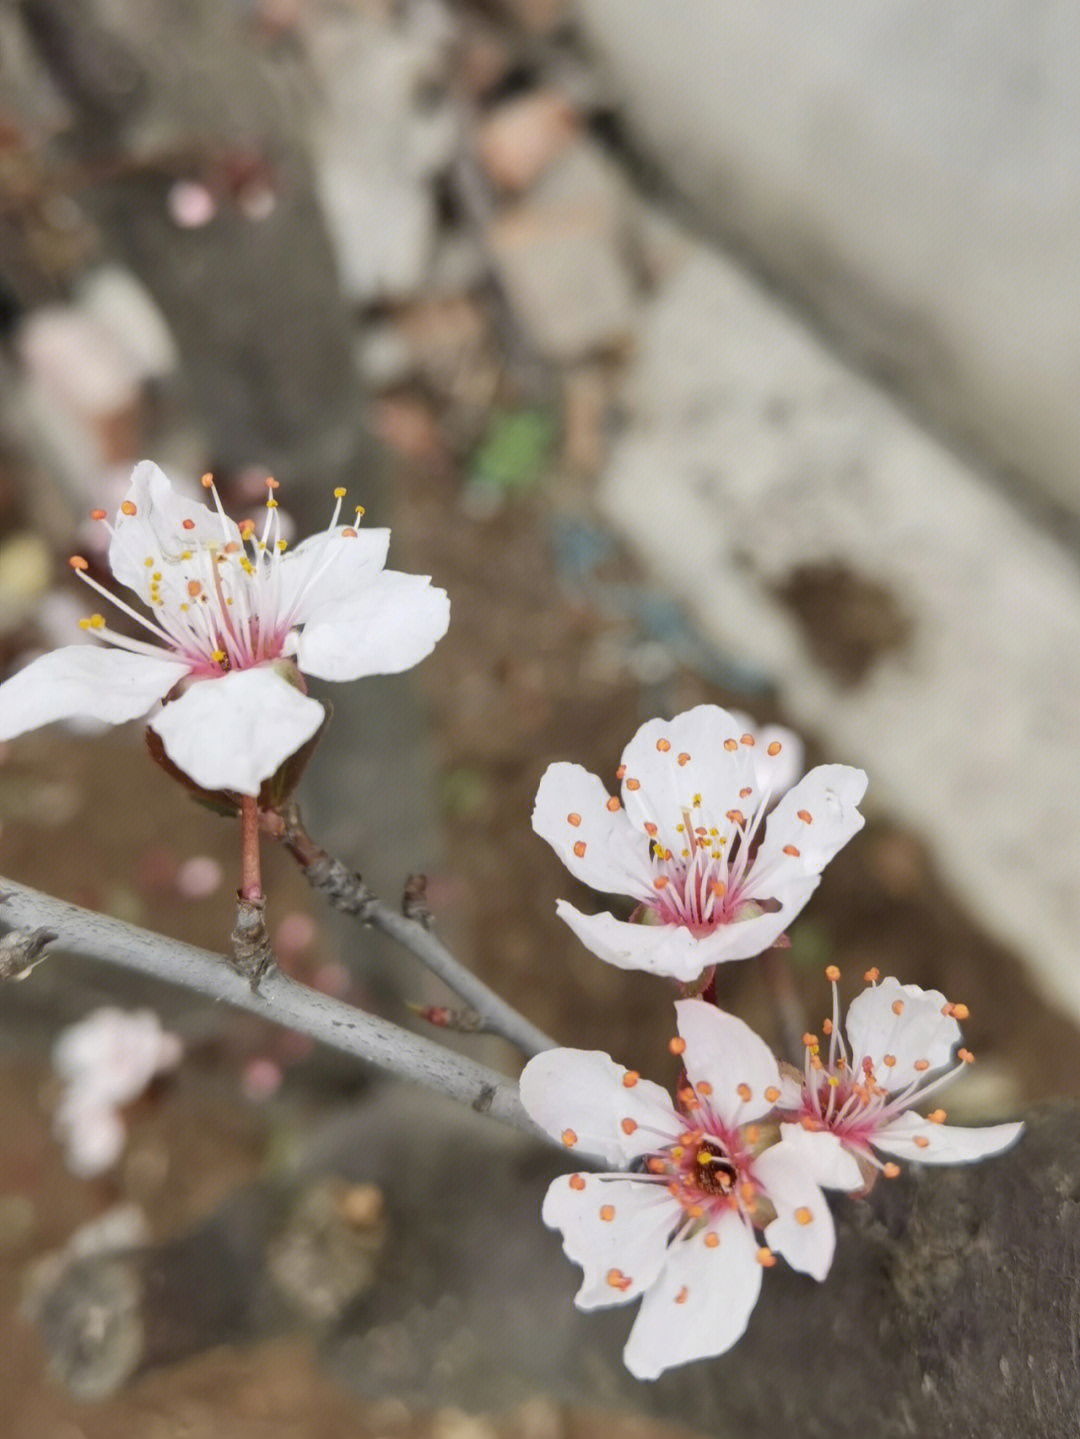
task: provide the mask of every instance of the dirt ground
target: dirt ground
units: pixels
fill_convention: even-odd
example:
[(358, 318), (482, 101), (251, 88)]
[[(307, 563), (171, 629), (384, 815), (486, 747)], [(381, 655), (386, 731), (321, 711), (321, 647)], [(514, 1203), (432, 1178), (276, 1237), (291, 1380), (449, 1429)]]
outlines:
[[(433, 575), (454, 597), (451, 632), (417, 676), (436, 734), (447, 862), (429, 881), (433, 910), (465, 940), (464, 958), (564, 1043), (604, 1047), (646, 1071), (669, 1033), (672, 1017), (654, 982), (593, 961), (554, 917), (554, 900), (576, 888), (527, 822), (537, 781), (550, 760), (573, 759), (609, 777), (638, 722), (706, 700), (737, 705), (762, 720), (779, 719), (765, 696), (716, 688), (679, 656), (664, 664), (639, 618), (650, 591), (625, 558), (603, 541), (568, 565), (566, 535), (593, 535), (586, 485), (557, 481), (517, 494), (487, 518), (464, 505), (453, 474), (402, 462), (395, 477), (394, 564)], [(11, 1435), (39, 1439), (122, 1439), (129, 1435), (266, 1439), (351, 1434), (466, 1439), (581, 1439), (600, 1430), (596, 1416), (567, 1413), (541, 1400), (493, 1424), (449, 1411), (420, 1417), (397, 1405), (362, 1406), (321, 1372), (312, 1343), (300, 1336), (210, 1352), (139, 1379), (128, 1391), (96, 1406), (76, 1403), (50, 1381), (37, 1335), (19, 1311), (28, 1269), (121, 1198), (140, 1202), (156, 1238), (182, 1230), (259, 1170), (282, 1133), (351, 1083), (339, 1064), (322, 1062), (304, 1041), (172, 995), (161, 1003), (192, 1038), (182, 1072), (135, 1109), (127, 1160), (107, 1181), (80, 1181), (66, 1172), (48, 1117), (57, 1096), (45, 1054), (56, 1027), (110, 996), (110, 976), (48, 963), (8, 1001), (0, 1077), (0, 1378)], [(867, 966), (942, 990), (971, 1008), (967, 1037), (979, 1061), (971, 1078), (971, 1112), (996, 1114), (1050, 1094), (1080, 1094), (1080, 1049), (1075, 1031), (1032, 992), (1016, 959), (985, 936), (945, 893), (917, 840), (872, 810), (869, 826), (832, 864), (810, 908), (791, 930), (790, 967), (809, 1020), (823, 1012), (823, 965), (836, 962), (854, 987)], [(83, 738), (46, 733), (10, 746), (0, 770), (0, 872), (199, 943), (219, 947), (231, 921), (232, 828), (195, 807), (144, 758), (137, 735)], [(720, 998), (779, 1043), (773, 1003), (759, 966), (745, 963), (720, 974)], [(335, 985), (361, 1004), (365, 997), (318, 937), (299, 947), (289, 963), (300, 978)], [(268, 884), (278, 918), (310, 914), (310, 894), (278, 854), (269, 855)], [(250, 1060), (270, 1058), (286, 1075), (278, 1098), (258, 1106), (241, 1095), (241, 1077)], [(176, 874), (192, 855), (218, 860), (224, 877), (216, 892), (200, 900), (182, 897)], [(656, 1426), (604, 1423), (604, 1433), (660, 1434)]]

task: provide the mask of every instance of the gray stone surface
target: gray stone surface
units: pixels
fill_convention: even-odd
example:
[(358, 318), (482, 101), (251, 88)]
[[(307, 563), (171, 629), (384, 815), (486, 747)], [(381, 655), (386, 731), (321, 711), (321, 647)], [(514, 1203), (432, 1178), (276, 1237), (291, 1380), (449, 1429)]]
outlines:
[(1072, 558), (967, 466), (917, 428), (895, 404), (845, 368), (787, 312), (727, 261), (699, 248), (663, 282), (646, 308), (624, 395), (629, 426), (612, 449), (601, 500), (608, 516), (719, 650), (777, 687), (791, 720), (819, 736), (830, 758), (862, 765), (870, 773), (869, 809), (892, 813), (917, 829), (972, 913), (1020, 951), (1044, 992), (1075, 1018), (1080, 1016), (1080, 973), (1075, 942), (1080, 926), (1080, 777), (1074, 755), (1080, 723), (1080, 583)]
[(942, 5), (933, 0), (835, 0), (794, 6), (779, 0), (737, 6), (694, 0), (665, 6), (661, 23), (654, 0), (576, 0), (590, 42), (612, 69), (619, 111), (663, 178), (684, 192), (717, 234), (737, 240), (757, 262), (778, 276), (872, 369), (894, 382), (957, 434), (1080, 513), (1076, 458), (1080, 442), (1080, 83), (1080, 9), (1068, 0), (989, 0), (977, 5)]

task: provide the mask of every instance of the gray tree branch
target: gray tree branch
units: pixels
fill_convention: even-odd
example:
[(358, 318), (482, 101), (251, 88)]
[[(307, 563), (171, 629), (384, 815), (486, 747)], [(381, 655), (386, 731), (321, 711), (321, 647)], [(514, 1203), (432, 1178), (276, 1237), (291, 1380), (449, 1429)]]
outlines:
[(263, 976), (257, 993), (224, 957), (62, 901), (10, 880), (0, 878), (0, 920), (12, 929), (45, 929), (56, 934), (56, 949), (121, 966), (231, 1004), (306, 1035), (388, 1073), (439, 1092), (492, 1117), (536, 1133), (521, 1105), (515, 1081), (428, 1040), (297, 983), (275, 969)]

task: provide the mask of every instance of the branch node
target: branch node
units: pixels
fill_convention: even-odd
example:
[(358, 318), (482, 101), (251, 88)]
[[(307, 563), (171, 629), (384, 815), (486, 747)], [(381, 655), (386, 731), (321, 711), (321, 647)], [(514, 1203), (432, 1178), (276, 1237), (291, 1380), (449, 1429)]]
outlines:
[(238, 893), (236, 925), (230, 936), (232, 951), (230, 961), (237, 972), (247, 978), (253, 993), (257, 993), (262, 976), (276, 963), (265, 925), (266, 897), (246, 898)]
[(407, 876), (402, 897), (401, 910), (404, 917), (417, 923), (427, 930), (433, 929), (434, 920), (427, 903), (427, 876), (420, 872)]
[(345, 913), (357, 916), (362, 922), (367, 923), (370, 910), (376, 900), (358, 873), (349, 870), (344, 864), (324, 853), (319, 853), (304, 868), (305, 877), (312, 887), (323, 894), (331, 906)]
[(13, 929), (0, 939), (0, 981), (7, 980), (21, 981), (47, 956), (41, 953), (45, 946), (58, 938), (58, 933), (46, 927)]

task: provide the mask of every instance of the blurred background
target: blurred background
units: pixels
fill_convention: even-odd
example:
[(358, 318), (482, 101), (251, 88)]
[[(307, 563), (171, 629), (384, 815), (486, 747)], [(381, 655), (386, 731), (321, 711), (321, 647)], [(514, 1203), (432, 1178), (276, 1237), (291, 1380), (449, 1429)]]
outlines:
[[(726, 5), (590, 0), (5, 0), (0, 5), (0, 671), (77, 637), (82, 606), (65, 561), (77, 549), (105, 576), (92, 507), (115, 508), (137, 458), (152, 457), (181, 483), (212, 470), (231, 513), (256, 512), (269, 473), (296, 534), (326, 523), (336, 485), (392, 531), (391, 566), (429, 575), (452, 596), (451, 632), (412, 675), (334, 690), (335, 720), (301, 793), (311, 832), (390, 900), (421, 870), (440, 932), (466, 962), (563, 1043), (602, 1047), (663, 1080), (670, 1015), (654, 983), (593, 962), (553, 916), (556, 896), (585, 899), (528, 826), (533, 793), (548, 762), (570, 758), (609, 778), (638, 723), (711, 700), (799, 731), (812, 761), (858, 763), (870, 773), (867, 830), (837, 858), (791, 936), (790, 969), (812, 1021), (825, 1001), (822, 967), (838, 963), (852, 989), (869, 965), (967, 1004), (976, 1065), (949, 1104), (956, 1120), (1002, 1118), (1041, 1098), (1080, 1092), (1080, 767), (1080, 496), (1074, 460), (1080, 446), (1080, 12), (1066, 3)], [(535, 1224), (546, 1159), (427, 1099), (383, 1087), (303, 1039), (96, 965), (50, 959), (0, 1004), (0, 1381), (19, 1437), (419, 1435), (439, 1439), (559, 1439), (612, 1430), (601, 1409), (653, 1406), (627, 1434), (707, 1412), (649, 1396), (619, 1376), (617, 1321), (583, 1360), (568, 1306), (574, 1274)], [(61, 896), (218, 950), (232, 925), (236, 836), (147, 763), (140, 726), (123, 731), (53, 728), (0, 749), (0, 872)], [(407, 1004), (446, 998), (409, 958), (327, 919), (280, 854), (267, 855), (272, 938), (282, 967), (306, 982), (407, 1023)], [(89, 1157), (72, 1143), (61, 1032), (105, 1004), (157, 1012), (158, 1074)], [(753, 964), (720, 974), (720, 999), (779, 1044), (770, 996)], [(171, 1274), (164, 1302), (146, 1299), (146, 1272), (77, 1265), (126, 1245)], [(475, 1037), (461, 1046), (513, 1072), (510, 1049)]]

